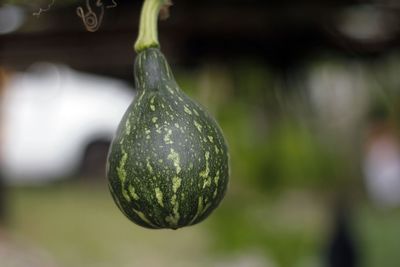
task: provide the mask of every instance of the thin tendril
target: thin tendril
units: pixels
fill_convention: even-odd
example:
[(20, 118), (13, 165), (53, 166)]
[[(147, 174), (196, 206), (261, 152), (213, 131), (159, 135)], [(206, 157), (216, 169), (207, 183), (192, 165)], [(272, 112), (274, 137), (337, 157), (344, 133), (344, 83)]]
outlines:
[(53, 0), (48, 4), (47, 8), (39, 8), (39, 10), (38, 11), (33, 13), (32, 15), (38, 17), (43, 13), (49, 11), (54, 4), (55, 4), (55, 0)]
[(86, 6), (87, 12), (85, 12), (83, 8), (81, 6), (77, 8), (77, 14), (82, 20), (85, 27), (87, 31), (92, 32), (94, 32), (98, 30), (102, 22), (104, 14), (104, 8), (113, 8), (117, 6), (118, 4), (114, 1), (116, 0), (112, 0), (112, 5), (110, 5), (104, 6), (102, 0), (96, 0), (95, 6), (99, 7), (100, 9), (100, 13), (96, 14), (92, 9), (90, 5), (90, 0), (86, 0)]
[(107, 5), (106, 8), (113, 8), (117, 7), (118, 3), (117, 5), (117, 1), (116, 3), (115, 0), (112, 0), (112, 4), (111, 5)]

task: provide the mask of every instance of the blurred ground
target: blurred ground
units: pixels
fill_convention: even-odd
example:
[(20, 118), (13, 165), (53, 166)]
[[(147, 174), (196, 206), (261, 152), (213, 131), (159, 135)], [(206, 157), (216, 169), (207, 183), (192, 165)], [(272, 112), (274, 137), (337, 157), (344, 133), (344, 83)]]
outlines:
[[(11, 236), (18, 242), (35, 246), (39, 248), (59, 266), (72, 266), (81, 267), (118, 265), (119, 266), (217, 266), (323, 266), (323, 250), (326, 240), (326, 225), (331, 214), (316, 195), (305, 192), (289, 192), (282, 196), (274, 198), (234, 189), (218, 211), (206, 221), (199, 225), (175, 231), (151, 231), (136, 226), (123, 217), (115, 207), (105, 187), (72, 183), (43, 188), (11, 188), (10, 199), (12, 215), (11, 228)], [(400, 212), (379, 212), (363, 204), (358, 206), (354, 215), (354, 225), (362, 251), (362, 261), (360, 266), (371, 267), (379, 266), (396, 267), (399, 259), (397, 249), (400, 244), (398, 222), (400, 218)], [(244, 199), (246, 204), (239, 205)]]
[[(77, 184), (69, 184), (46, 188), (16, 188), (11, 191), (11, 200), (13, 213), (12, 230), (16, 237), (29, 243), (33, 243), (47, 250), (50, 255), (64, 266), (108, 266), (112, 265), (125, 266), (250, 266), (268, 266), (277, 260), (287, 258), (288, 254), (285, 250), (289, 248), (300, 262), (318, 256), (313, 254), (313, 250), (321, 240), (317, 237), (321, 231), (321, 220), (324, 212), (304, 196), (303, 204), (307, 204), (313, 208), (291, 213), (298, 209), (299, 202), (294, 203), (289, 200), (275, 200), (282, 207), (271, 208), (271, 201), (262, 196), (252, 199), (251, 203), (247, 200), (248, 205), (242, 208), (240, 214), (235, 208), (237, 204), (235, 198), (228, 197), (219, 213), (200, 225), (176, 231), (151, 231), (135, 226), (123, 217), (110, 200), (109, 193), (103, 188)], [(296, 225), (287, 224), (288, 217), (304, 218)], [(308, 220), (296, 212), (307, 213)], [(282, 233), (286, 237), (281, 241)]]

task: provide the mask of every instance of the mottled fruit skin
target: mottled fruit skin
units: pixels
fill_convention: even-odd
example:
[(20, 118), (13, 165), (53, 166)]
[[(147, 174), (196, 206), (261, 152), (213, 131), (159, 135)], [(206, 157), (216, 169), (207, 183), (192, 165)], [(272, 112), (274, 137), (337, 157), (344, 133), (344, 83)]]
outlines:
[(121, 211), (131, 220), (141, 226), (154, 229), (163, 228), (169, 228), (174, 229), (195, 224), (205, 219), (219, 204), (225, 195), (229, 178), (229, 157), (226, 144), (220, 128), (211, 116), (200, 106), (183, 93), (178, 87), (168, 64), (160, 50), (156, 48), (149, 48), (138, 54), (135, 63), (135, 82), (138, 90), (138, 94), (121, 121), (115, 138), (111, 146), (108, 158), (107, 171), (110, 190), (115, 202)]

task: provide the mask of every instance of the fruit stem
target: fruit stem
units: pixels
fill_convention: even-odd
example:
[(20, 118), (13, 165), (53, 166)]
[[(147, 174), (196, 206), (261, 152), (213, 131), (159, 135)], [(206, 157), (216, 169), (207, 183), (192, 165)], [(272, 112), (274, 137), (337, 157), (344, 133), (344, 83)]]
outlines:
[(170, 6), (170, 0), (144, 0), (142, 8), (140, 17), (139, 34), (134, 46), (135, 51), (138, 53), (142, 51), (147, 48), (154, 47), (159, 47), (158, 35), (157, 28), (158, 17), (161, 9), (165, 6)]

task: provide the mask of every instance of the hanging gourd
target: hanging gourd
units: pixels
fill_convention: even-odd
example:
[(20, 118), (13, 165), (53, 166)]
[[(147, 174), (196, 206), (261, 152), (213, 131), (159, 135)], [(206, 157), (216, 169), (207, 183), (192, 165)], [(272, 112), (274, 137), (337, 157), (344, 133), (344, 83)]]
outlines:
[(174, 229), (195, 224), (205, 219), (219, 204), (225, 195), (229, 178), (229, 157), (226, 144), (220, 128), (212, 117), (198, 104), (181, 91), (164, 56), (160, 51), (157, 34), (157, 22), (160, 9), (168, 2), (165, 0), (145, 0), (142, 9), (138, 39), (135, 44), (137, 55), (134, 67), (134, 77), (138, 94), (124, 115), (111, 146), (108, 157), (107, 170), (110, 191), (115, 202), (124, 215), (136, 224), (149, 228), (169, 228)]

